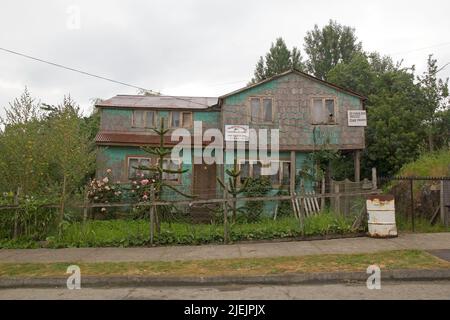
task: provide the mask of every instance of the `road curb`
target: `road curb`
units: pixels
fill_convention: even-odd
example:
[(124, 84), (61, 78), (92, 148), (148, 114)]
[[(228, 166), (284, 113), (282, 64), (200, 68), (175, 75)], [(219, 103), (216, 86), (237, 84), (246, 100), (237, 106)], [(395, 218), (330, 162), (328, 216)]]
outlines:
[[(254, 276), (226, 276), (204, 277), (172, 277), (118, 276), (100, 277), (86, 276), (81, 278), (81, 287), (132, 287), (155, 286), (216, 286), (233, 284), (236, 285), (279, 285), (302, 284), (323, 284), (345, 282), (355, 282), (366, 281), (369, 275), (364, 272), (330, 272), (326, 273), (315, 273), (293, 274)], [(450, 269), (438, 269), (434, 270), (397, 270), (381, 271), (381, 281), (427, 281), (450, 280)], [(0, 289), (13, 288), (59, 288), (66, 287), (67, 277), (42, 277), (40, 278), (0, 278)]]

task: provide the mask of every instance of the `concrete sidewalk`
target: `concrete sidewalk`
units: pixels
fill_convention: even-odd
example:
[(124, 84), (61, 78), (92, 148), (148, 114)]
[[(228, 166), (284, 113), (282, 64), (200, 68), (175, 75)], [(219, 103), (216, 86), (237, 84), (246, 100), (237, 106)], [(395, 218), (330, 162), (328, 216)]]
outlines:
[(11, 262), (21, 263), (30, 262), (110, 262), (133, 261), (165, 261), (211, 259), (270, 257), (311, 255), (320, 254), (336, 254), (367, 253), (390, 250), (418, 249), (427, 250), (450, 249), (450, 233), (429, 233), (427, 234), (401, 234), (398, 238), (384, 239), (377, 239), (362, 237), (356, 238), (325, 240), (281, 242), (247, 243), (228, 245), (175, 246), (167, 247), (139, 248), (78, 248), (56, 249), (0, 249), (0, 263)]

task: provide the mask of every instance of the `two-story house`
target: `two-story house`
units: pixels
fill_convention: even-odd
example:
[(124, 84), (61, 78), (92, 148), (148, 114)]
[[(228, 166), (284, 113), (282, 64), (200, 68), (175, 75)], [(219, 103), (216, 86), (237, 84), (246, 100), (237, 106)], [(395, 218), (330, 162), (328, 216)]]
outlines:
[[(119, 95), (96, 104), (101, 113), (100, 131), (95, 139), (98, 147), (97, 166), (97, 175), (102, 176), (107, 168), (111, 168), (115, 179), (125, 183), (135, 174), (138, 166), (156, 162), (139, 147), (145, 145), (158, 145), (159, 137), (150, 129), (159, 123), (159, 119), (164, 118), (169, 129), (184, 128), (193, 133), (193, 121), (201, 121), (204, 129), (217, 128), (224, 132), (227, 125), (238, 125), (256, 129), (279, 129), (279, 171), (270, 177), (274, 188), (284, 187), (293, 191), (295, 176), (306, 160), (308, 154), (325, 146), (354, 153), (355, 163), (355, 181), (360, 179), (359, 169), (360, 153), (365, 146), (364, 127), (358, 126), (350, 126), (348, 122), (348, 110), (364, 110), (364, 97), (356, 93), (296, 70), (291, 70), (260, 82), (216, 98), (208, 97), (183, 97), (128, 95)], [(232, 164), (210, 164), (194, 162), (186, 163), (179, 159), (167, 159), (166, 167), (189, 169), (185, 174), (167, 174), (164, 178), (176, 185), (182, 191), (195, 194), (202, 198), (212, 198), (220, 196), (216, 177), (226, 177), (224, 170)], [(256, 177), (261, 174), (262, 163), (251, 157), (251, 153), (247, 150), (244, 158), (236, 160), (242, 171), (242, 176)], [(166, 146), (172, 146), (178, 142), (170, 140), (170, 132), (165, 138)], [(194, 150), (192, 157), (198, 156), (202, 150)], [(206, 145), (211, 141), (202, 141)], [(222, 153), (227, 157), (227, 150)]]

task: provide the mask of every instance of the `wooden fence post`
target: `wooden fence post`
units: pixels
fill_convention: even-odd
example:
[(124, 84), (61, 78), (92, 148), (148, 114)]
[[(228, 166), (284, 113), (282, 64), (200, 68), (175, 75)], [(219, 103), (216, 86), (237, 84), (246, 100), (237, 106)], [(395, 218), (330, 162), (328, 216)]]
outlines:
[(150, 199), (151, 203), (150, 208), (150, 244), (153, 245), (154, 243), (155, 224), (155, 207), (154, 203), (155, 199), (154, 188), (152, 187), (150, 191)]
[(88, 203), (89, 205), (88, 197), (88, 193), (86, 189), (85, 191), (84, 199), (83, 216), (83, 223), (85, 223), (87, 219), (88, 215)]
[(446, 216), (446, 210), (444, 201), (444, 180), (441, 180), (440, 183), (440, 219), (442, 224), (445, 224), (446, 220), (445, 218)]
[[(16, 208), (14, 219), (14, 230), (13, 239), (16, 240), (18, 236), (18, 214), (19, 208)], [(18, 187), (15, 195), (14, 196), (14, 206), (19, 206), (19, 196), (22, 188)]]
[(325, 207), (325, 187), (326, 189), (325, 181), (325, 177), (322, 177), (321, 186), (321, 202), (320, 207), (321, 211), (324, 211)]
[(336, 214), (340, 214), (340, 188), (338, 183), (336, 183), (334, 184), (335, 202), (335, 206), (334, 210)]
[(377, 173), (376, 168), (372, 168), (372, 189), (375, 190), (377, 189)]
[(228, 242), (229, 237), (228, 222), (228, 192), (227, 188), (224, 188), (224, 197), (225, 201), (223, 202), (224, 218), (224, 242), (226, 245), (229, 241)]

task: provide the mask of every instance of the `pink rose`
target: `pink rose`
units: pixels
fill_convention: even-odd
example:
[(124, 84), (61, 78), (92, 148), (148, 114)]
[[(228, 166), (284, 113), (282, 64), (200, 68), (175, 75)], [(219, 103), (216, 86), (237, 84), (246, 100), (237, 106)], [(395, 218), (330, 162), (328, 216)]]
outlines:
[(142, 199), (143, 198), (145, 200), (149, 199), (148, 198), (148, 196), (147, 195), (143, 195)]
[(146, 185), (150, 182), (149, 181), (148, 179), (143, 179), (142, 181), (141, 179), (141, 184), (145, 186)]

